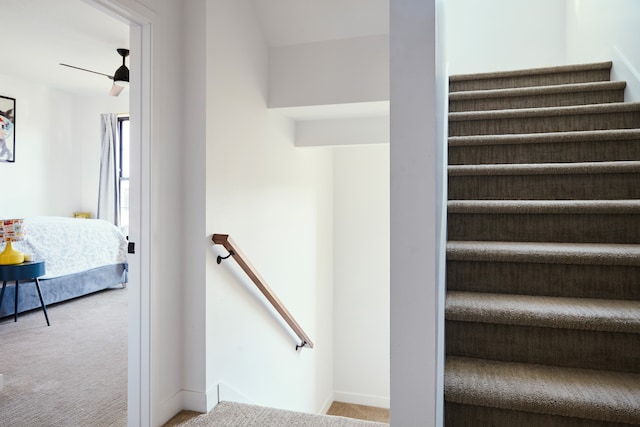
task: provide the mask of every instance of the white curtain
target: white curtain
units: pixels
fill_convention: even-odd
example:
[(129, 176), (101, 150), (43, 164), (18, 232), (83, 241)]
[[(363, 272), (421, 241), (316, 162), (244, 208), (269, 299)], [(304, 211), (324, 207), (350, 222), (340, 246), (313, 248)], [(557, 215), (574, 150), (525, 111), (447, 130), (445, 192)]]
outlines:
[(118, 160), (117, 154), (118, 148), (118, 120), (116, 114), (101, 114), (101, 133), (102, 137), (98, 202), (97, 217), (108, 221), (118, 226), (120, 225), (120, 210)]

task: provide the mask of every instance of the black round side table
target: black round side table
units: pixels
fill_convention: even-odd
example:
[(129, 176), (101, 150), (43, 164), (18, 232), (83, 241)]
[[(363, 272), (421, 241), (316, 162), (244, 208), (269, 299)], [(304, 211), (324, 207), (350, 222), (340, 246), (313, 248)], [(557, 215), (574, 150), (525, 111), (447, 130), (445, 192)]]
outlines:
[(18, 314), (18, 304), (19, 282), (26, 280), (34, 279), (36, 287), (48, 327), (50, 325), (46, 308), (42, 295), (39, 282), (39, 278), (45, 274), (45, 261), (28, 261), (20, 264), (6, 265), (0, 265), (0, 279), (3, 283), (0, 293), (0, 304), (1, 306), (6, 286), (8, 281), (15, 281), (14, 322), (17, 322)]

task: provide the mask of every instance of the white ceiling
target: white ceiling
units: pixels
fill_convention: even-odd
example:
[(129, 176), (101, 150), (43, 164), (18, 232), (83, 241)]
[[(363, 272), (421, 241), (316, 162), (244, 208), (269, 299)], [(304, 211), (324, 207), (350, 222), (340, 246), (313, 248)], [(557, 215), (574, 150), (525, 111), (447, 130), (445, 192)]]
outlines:
[(43, 83), (75, 94), (88, 95), (108, 94), (113, 83), (106, 77), (60, 66), (59, 63), (66, 63), (112, 75), (121, 64), (122, 59), (115, 50), (119, 48), (129, 48), (129, 27), (80, 0), (0, 0), (0, 11), (2, 15), (2, 29), (4, 37), (0, 59), (0, 74), (19, 76), (29, 80)]
[(252, 0), (257, 14), (263, 26), (263, 31), (270, 47), (367, 36), (389, 34), (389, 0)]
[[(129, 48), (129, 26), (109, 16), (81, 0), (0, 0), (4, 40), (0, 57), (0, 74), (20, 76), (26, 79), (43, 83), (79, 95), (99, 95), (108, 93), (112, 83), (106, 77), (60, 66), (59, 63), (65, 63), (111, 75), (121, 64), (121, 57), (116, 53), (116, 48)], [(388, 18), (389, 0), (252, 0), (269, 46), (278, 46), (383, 34), (388, 33)]]

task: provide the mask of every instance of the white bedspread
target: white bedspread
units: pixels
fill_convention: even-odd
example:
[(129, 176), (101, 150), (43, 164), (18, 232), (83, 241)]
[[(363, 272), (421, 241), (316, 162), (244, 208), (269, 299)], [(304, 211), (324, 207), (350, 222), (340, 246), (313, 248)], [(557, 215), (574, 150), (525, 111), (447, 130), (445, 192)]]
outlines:
[(51, 278), (80, 272), (98, 267), (126, 262), (127, 256), (127, 240), (117, 227), (107, 221), (96, 219), (81, 219), (62, 217), (31, 217), (24, 219), (25, 240), (12, 244), (15, 249), (27, 254), (31, 254), (34, 260), (44, 260), (46, 274), (41, 278)]

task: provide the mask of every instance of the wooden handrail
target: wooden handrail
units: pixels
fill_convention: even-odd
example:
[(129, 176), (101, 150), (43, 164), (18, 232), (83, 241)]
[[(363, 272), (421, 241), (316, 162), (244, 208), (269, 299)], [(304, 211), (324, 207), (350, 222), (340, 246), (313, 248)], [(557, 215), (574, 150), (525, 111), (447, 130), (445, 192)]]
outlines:
[(313, 344), (311, 340), (291, 314), (282, 303), (253, 266), (249, 263), (247, 259), (228, 235), (224, 234), (213, 234), (212, 239), (215, 244), (222, 245), (230, 254), (226, 257), (218, 256), (218, 265), (222, 260), (231, 256), (245, 272), (253, 282), (300, 339), (302, 344), (296, 345), (296, 350), (302, 347), (308, 346), (309, 348), (313, 348)]

